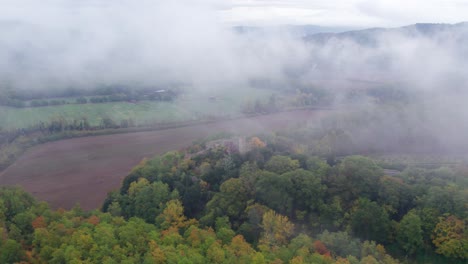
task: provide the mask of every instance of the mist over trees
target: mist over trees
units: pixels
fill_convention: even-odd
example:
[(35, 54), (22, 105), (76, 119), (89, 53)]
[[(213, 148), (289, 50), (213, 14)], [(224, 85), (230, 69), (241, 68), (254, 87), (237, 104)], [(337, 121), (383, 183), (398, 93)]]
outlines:
[[(205, 101), (194, 101), (200, 105), (226, 100), (217, 96), (228, 91), (245, 89), (238, 113), (249, 116), (301, 108), (329, 109), (328, 115), (290, 129), (247, 138), (201, 140), (186, 148), (141, 161), (123, 180), (119, 189), (110, 192), (99, 210), (83, 211), (78, 205), (70, 210), (54, 210), (17, 187), (0, 187), (0, 263), (249, 263), (385, 263), (465, 263), (468, 258), (467, 167), (468, 139), (468, 23), (446, 24), (418, 24), (395, 28), (376, 28), (333, 33), (316, 33), (311, 27), (234, 27), (223, 22), (207, 1), (142, 1), (136, 4), (129, 0), (117, 1), (113, 4), (56, 0), (53, 8), (25, 0), (18, 6), (6, 5), (0, 11), (0, 109), (34, 110), (71, 104), (77, 106), (121, 102), (131, 105), (139, 101), (174, 102), (184, 107), (191, 94), (203, 94)], [(116, 128), (131, 132), (143, 127), (126, 114), (121, 120), (101, 115), (93, 125), (88, 117), (72, 118), (61, 115), (48, 120), (39, 120), (31, 126), (5, 129), (0, 125), (0, 169), (6, 168), (29, 147), (45, 142), (70, 137), (115, 133)], [(215, 109), (214, 113), (189, 115), (190, 120), (172, 124), (186, 125), (228, 117)], [(268, 90), (269, 96), (253, 99), (252, 94), (255, 89)]]
[[(288, 30), (240, 31), (219, 23), (213, 11), (205, 6), (183, 5), (177, 2), (170, 4), (158, 3), (152, 12), (144, 11), (154, 4), (144, 3), (128, 12), (126, 0), (117, 5), (94, 7), (78, 6), (75, 14), (58, 26), (48, 19), (38, 20), (49, 15), (45, 10), (30, 18), (26, 9), (12, 20), (3, 21), (4, 38), (0, 45), (0, 57), (5, 63), (0, 66), (0, 103), (18, 107), (63, 104), (61, 100), (35, 100), (26, 104), (19, 100), (18, 95), (62, 94), (66, 91), (74, 91), (78, 96), (87, 95), (99, 87), (129, 87), (135, 91), (116, 98), (94, 96), (86, 101), (93, 103), (140, 98), (147, 87), (177, 87), (192, 91), (223, 91), (239, 87), (264, 88), (295, 93), (294, 106), (326, 105), (340, 109), (360, 109), (365, 116), (377, 111), (385, 119), (376, 115), (356, 134), (365, 138), (376, 129), (387, 129), (388, 142), (394, 142), (395, 130), (402, 130), (420, 136), (421, 141), (433, 141), (448, 148), (468, 145), (463, 136), (468, 130), (467, 110), (464, 104), (466, 100), (468, 23), (451, 24), (419, 24), (393, 29), (372, 29), (339, 33), (308, 34), (305, 27), (303, 35)], [(244, 113), (259, 113), (275, 111), (275, 106), (265, 98), (265, 102), (245, 101)], [(71, 7), (59, 5), (59, 10), (69, 13)], [(190, 21), (182, 18), (188, 13), (195, 14)], [(98, 15), (95, 10), (107, 10), (107, 13)], [(4, 97), (14, 93), (17, 97)]]
[[(99, 87), (129, 87), (140, 93), (138, 89), (150, 87), (182, 87), (191, 91), (219, 91), (247, 87), (259, 87), (284, 91), (299, 91), (296, 104), (305, 106), (323, 103), (337, 107), (350, 102), (371, 112), (380, 111), (382, 103), (408, 103), (413, 107), (403, 114), (388, 108), (389, 116), (408, 116), (407, 125), (414, 127), (425, 127), (431, 136), (443, 134), (445, 139), (453, 139), (451, 146), (457, 144), (467, 129), (467, 113), (464, 103), (466, 99), (468, 24), (419, 24), (390, 29), (379, 28), (339, 33), (311, 33), (307, 27), (260, 28), (256, 30), (239, 30), (222, 23), (215, 10), (206, 4), (177, 1), (170, 3), (156, 3), (146, 2), (135, 5), (126, 0), (113, 5), (57, 4), (55, 9), (35, 8), (36, 4), (20, 9), (6, 8), (0, 26), (3, 38), (0, 42), (0, 101), (12, 106), (25, 105), (15, 97), (3, 98), (9, 93), (20, 95), (61, 94), (65, 91), (75, 91), (78, 96), (82, 96)], [(269, 107), (246, 102), (246, 112), (260, 112)], [(38, 100), (30, 103), (39, 106), (47, 102)], [(135, 96), (126, 94), (125, 98), (132, 100)], [(97, 97), (92, 100), (97, 102), (103, 98)]]

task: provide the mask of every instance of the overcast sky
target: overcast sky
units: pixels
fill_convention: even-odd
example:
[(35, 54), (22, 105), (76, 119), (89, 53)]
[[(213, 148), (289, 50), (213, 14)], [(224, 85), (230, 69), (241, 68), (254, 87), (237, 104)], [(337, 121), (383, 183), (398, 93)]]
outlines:
[[(325, 26), (344, 27), (394, 27), (421, 22), (446, 23), (455, 23), (468, 20), (468, 0), (170, 0), (169, 2), (176, 2), (192, 6), (196, 5), (214, 10), (219, 16), (220, 20), (230, 25), (269, 25), (292, 24), (308, 24)], [(13, 19), (25, 20), (25, 16), (30, 16), (33, 21), (37, 13), (46, 12), (47, 14), (68, 12), (74, 9), (90, 8), (97, 9), (107, 9), (124, 4), (128, 5), (128, 1), (122, 0), (109, 1), (97, 0), (82, 0), (78, 1), (60, 0), (0, 0), (0, 20)], [(144, 5), (156, 7), (163, 1), (138, 0), (129, 2), (132, 6)]]
[(376, 26), (389, 27), (399, 26), (421, 22), (446, 23), (455, 23), (468, 20), (468, 0), (282, 0), (227, 0), (224, 9), (221, 13), (224, 20), (236, 24), (310, 24), (328, 26), (372, 27)]

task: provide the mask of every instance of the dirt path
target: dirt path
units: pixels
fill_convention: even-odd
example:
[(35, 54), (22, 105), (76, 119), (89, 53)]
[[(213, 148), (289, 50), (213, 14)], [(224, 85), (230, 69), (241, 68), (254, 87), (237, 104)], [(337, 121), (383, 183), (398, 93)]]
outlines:
[(58, 141), (36, 146), (30, 149), (12, 165), (0, 175), (0, 185), (20, 185), (39, 199), (49, 202), (52, 207), (69, 209), (78, 203), (86, 210), (99, 208), (108, 192), (119, 188), (122, 180), (128, 173), (141, 159), (188, 146), (195, 140), (221, 132), (230, 132), (242, 135), (249, 135), (265, 131), (273, 131), (311, 121), (328, 111), (299, 110), (274, 114), (194, 126), (169, 129), (165, 130), (78, 138)]

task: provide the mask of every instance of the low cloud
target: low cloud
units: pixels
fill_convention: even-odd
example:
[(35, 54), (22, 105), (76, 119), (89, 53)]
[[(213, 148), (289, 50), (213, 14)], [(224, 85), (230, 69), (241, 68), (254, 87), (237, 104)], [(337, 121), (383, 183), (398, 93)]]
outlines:
[[(374, 86), (392, 86), (411, 94), (414, 107), (402, 113), (405, 118), (401, 120), (399, 112), (383, 112), (381, 127), (398, 128), (399, 133), (412, 129), (412, 136), (427, 133), (428, 137), (449, 146), (465, 145), (468, 129), (468, 109), (465, 105), (468, 93), (468, 24), (446, 25), (419, 25), (390, 30), (378, 29), (338, 34), (323, 34), (308, 36), (298, 33), (298, 28), (289, 27), (237, 30), (227, 25), (219, 13), (221, 6), (210, 1), (176, 1), (168, 2), (140, 1), (136, 4), (129, 0), (115, 1), (111, 3), (91, 1), (44, 1), (21, 0), (3, 2), (0, 14), (0, 29), (2, 36), (0, 43), (0, 85), (17, 89), (37, 89), (90, 88), (102, 85), (161, 86), (172, 84), (183, 84), (194, 89), (234, 89), (251, 85), (252, 80), (264, 81), (277, 88), (294, 89), (299, 86), (319, 86), (335, 93), (338, 106), (349, 92)], [(369, 100), (357, 105), (368, 112), (381, 111), (379, 104)], [(369, 123), (358, 133), (365, 139), (378, 132)], [(362, 3), (359, 8), (372, 15), (386, 4), (378, 6)], [(387, 136), (398, 138), (391, 128)]]
[[(456, 92), (466, 86), (468, 45), (468, 25), (429, 27), (410, 27), (402, 29), (365, 31), (331, 35), (320, 35), (305, 39), (285, 27), (280, 30), (258, 29), (242, 33), (237, 32), (224, 23), (219, 13), (220, 6), (210, 1), (192, 1), (180, 0), (167, 3), (155, 3), (151, 1), (141, 1), (137, 4), (128, 0), (122, 0), (111, 3), (91, 1), (20, 1), (6, 1), (1, 12), (0, 28), (2, 35), (0, 42), (0, 80), (2, 85), (17, 88), (38, 89), (71, 87), (91, 87), (106, 84), (141, 85), (162, 85), (174, 83), (186, 84), (198, 89), (230, 88), (242, 85), (247, 86), (251, 80), (268, 80), (286, 86), (292, 83), (307, 84), (319, 79), (338, 80), (356, 79), (385, 82), (404, 82), (408, 89), (424, 89), (437, 92), (448, 87)], [(301, 5), (301, 0), (290, 5)]]

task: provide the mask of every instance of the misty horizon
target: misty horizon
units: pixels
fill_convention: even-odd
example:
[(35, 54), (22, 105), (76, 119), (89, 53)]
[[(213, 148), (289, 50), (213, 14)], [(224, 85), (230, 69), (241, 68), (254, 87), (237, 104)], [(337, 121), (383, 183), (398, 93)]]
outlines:
[(0, 0), (0, 263), (218, 263), (467, 264), (468, 247), (468, 1), (459, 0), (173, 0), (169, 1), (95, 0)]
[[(318, 87), (334, 94), (334, 107), (340, 108), (351, 91), (360, 87), (391, 86), (413, 96), (418, 106), (416, 110), (409, 113), (414, 121), (422, 122), (418, 115), (430, 116), (419, 127), (427, 127), (428, 133), (437, 139), (452, 146), (464, 140), (462, 135), (467, 128), (459, 125), (460, 131), (450, 129), (448, 138), (441, 133), (441, 129), (468, 122), (468, 109), (462, 105), (468, 97), (468, 24), (462, 22), (454, 24), (433, 23), (408, 25), (403, 27), (371, 28), (340, 32), (339, 28), (334, 28), (333, 32), (320, 32), (328, 27), (297, 26), (232, 27), (223, 22), (212, 9), (194, 4), (184, 5), (183, 1), (166, 4), (145, 4), (129, 9), (124, 0), (121, 5), (111, 6), (105, 14), (85, 5), (75, 9), (73, 5), (66, 8), (76, 12), (68, 13), (45, 9), (37, 14), (15, 23), (0, 22), (0, 28), (3, 32), (0, 44), (0, 88), (7, 89), (35, 90), (92, 89), (103, 86), (154, 87), (161, 88), (179, 86), (191, 93), (255, 88), (258, 83), (278, 91), (293, 91), (301, 87)], [(370, 100), (365, 100), (352, 107), (372, 109), (378, 109), (379, 105)]]
[[(30, 89), (79, 87), (86, 88), (102, 85), (156, 85), (180, 82), (195, 86), (220, 87), (230, 84), (247, 86), (252, 79), (267, 79), (284, 83), (290, 80), (289, 72), (306, 82), (317, 77), (314, 73), (319, 63), (329, 68), (324, 73), (332, 79), (362, 79), (371, 81), (377, 79), (420, 79), (417, 67), (418, 57), (402, 58), (407, 55), (420, 56), (408, 50), (425, 46), (427, 50), (417, 51), (426, 60), (433, 60), (423, 66), (433, 65), (436, 74), (447, 69), (436, 65), (442, 59), (461, 64), (466, 63), (456, 52), (466, 56), (466, 51), (459, 41), (466, 41), (466, 23), (461, 22), (456, 24), (418, 24), (395, 28), (374, 28), (340, 31), (320, 31), (323, 27), (305, 26), (244, 27), (216, 27), (200, 28), (196, 26), (188, 28), (189, 34), (179, 34), (176, 29), (166, 28), (164, 38), (160, 39), (157, 30), (149, 38), (139, 42), (130, 35), (126, 35), (103, 28), (96, 30), (85, 26), (56, 28), (44, 26), (32, 26), (6, 23), (3, 27), (6, 36), (0, 44), (3, 48), (0, 54), (4, 62), (0, 67), (0, 75), (3, 86)], [(349, 61), (357, 48), (366, 61)], [(436, 28), (433, 36), (425, 35), (418, 27)], [(140, 31), (130, 32), (140, 39), (148, 32)], [(375, 76), (375, 71), (383, 70), (388, 77)], [(460, 76), (455, 69), (462, 69), (458, 66), (453, 66), (450, 73)], [(406, 73), (395, 68), (408, 67), (412, 68)], [(335, 53), (331, 51), (339, 44), (343, 46)], [(360, 34), (374, 43), (362, 41)], [(350, 72), (357, 69), (361, 70), (358, 74)], [(337, 65), (335, 60), (340, 60), (343, 65)], [(212, 29), (203, 35), (197, 33)], [(435, 50), (441, 54), (429, 54)]]

